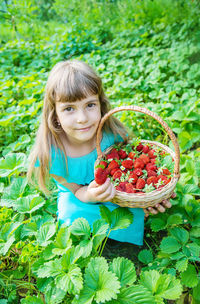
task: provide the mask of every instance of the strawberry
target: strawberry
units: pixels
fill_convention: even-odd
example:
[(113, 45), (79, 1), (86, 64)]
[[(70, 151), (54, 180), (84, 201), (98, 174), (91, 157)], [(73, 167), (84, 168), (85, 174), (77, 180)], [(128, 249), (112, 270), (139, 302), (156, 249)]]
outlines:
[(154, 158), (150, 159), (150, 161), (153, 165), (154, 164), (156, 163), (156, 159), (152, 159)]
[(149, 163), (146, 165), (146, 169), (147, 171), (150, 170), (157, 171), (157, 167), (153, 164)]
[(136, 174), (132, 172), (132, 174), (131, 172), (128, 179), (130, 183), (135, 184), (137, 182), (138, 178)]
[(113, 175), (113, 178), (114, 180), (118, 178), (120, 179), (121, 175), (122, 175), (122, 171), (118, 169), (117, 168)]
[(148, 177), (146, 182), (149, 186), (151, 183), (154, 185), (158, 182), (158, 178), (155, 176), (150, 176), (151, 177)]
[(164, 183), (164, 185), (166, 185), (170, 182), (171, 178), (169, 180), (166, 176), (162, 175), (160, 175), (157, 177), (159, 181), (160, 178)]
[(95, 171), (95, 179), (96, 183), (100, 185), (102, 184), (106, 181), (107, 177), (107, 170), (102, 169), (104, 168), (98, 167)]
[(140, 143), (136, 148), (136, 150), (140, 152), (141, 150), (142, 152), (143, 147), (144, 146)]
[(136, 191), (131, 183), (127, 183), (126, 185), (125, 183), (125, 192), (130, 193), (136, 193)]
[(125, 152), (127, 151), (125, 151), (121, 149), (121, 150), (118, 151), (118, 155), (119, 155), (121, 159), (124, 159), (129, 155)]
[(148, 156), (144, 154), (142, 154), (139, 156), (139, 160), (140, 159), (144, 162), (145, 166), (148, 162), (149, 163), (150, 160)]
[(106, 161), (102, 161), (98, 164), (105, 167), (104, 168), (104, 170), (107, 166), (107, 162)]
[(144, 146), (143, 147), (142, 152), (144, 153), (148, 153), (149, 149), (150, 148), (146, 145)]
[(134, 162), (134, 168), (137, 169), (138, 168), (143, 169), (145, 165), (143, 161), (141, 159), (137, 158)]
[(139, 168), (135, 168), (137, 169), (133, 170), (133, 173), (137, 176), (142, 176), (143, 174), (142, 170)]
[(119, 184), (116, 188), (117, 190), (125, 192), (125, 185), (129, 182), (126, 181), (124, 182), (120, 182)]
[(154, 149), (150, 149), (152, 150), (149, 150), (148, 154), (149, 158), (154, 158), (152, 159), (156, 158), (155, 150)]
[(122, 161), (122, 166), (128, 169), (132, 169), (133, 167), (133, 161), (131, 160), (126, 160)]
[(131, 151), (128, 155), (129, 158), (134, 159), (136, 155), (137, 154)]
[(140, 177), (137, 181), (136, 185), (136, 189), (143, 189), (145, 186), (145, 180), (141, 178)]
[(119, 156), (117, 150), (113, 148), (110, 153), (106, 155), (106, 159), (108, 160), (109, 159), (118, 159), (119, 161)]
[(167, 175), (171, 175), (171, 172), (166, 168), (167, 169), (163, 169), (162, 172), (163, 174)]
[(147, 170), (147, 173), (148, 177), (155, 176), (157, 176), (157, 173), (155, 171), (151, 170)]
[[(109, 174), (112, 176), (113, 176), (115, 172), (119, 170), (118, 168), (115, 168), (111, 170)], [(108, 170), (108, 172), (109, 172), (109, 171)]]
[(119, 164), (114, 160), (112, 160), (109, 164), (107, 168), (109, 173), (110, 173), (112, 169), (119, 168)]

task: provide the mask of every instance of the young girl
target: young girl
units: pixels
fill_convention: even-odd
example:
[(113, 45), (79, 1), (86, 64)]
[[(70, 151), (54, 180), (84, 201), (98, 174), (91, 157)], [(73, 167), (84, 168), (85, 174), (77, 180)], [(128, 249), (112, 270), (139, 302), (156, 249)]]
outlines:
[[(109, 102), (103, 91), (101, 78), (86, 63), (76, 60), (58, 62), (50, 73), (47, 83), (41, 124), (38, 131), (34, 148), (30, 156), (30, 167), (28, 173), (29, 180), (35, 172), (36, 173), (39, 187), (47, 193), (46, 185), (49, 175), (53, 178), (58, 188), (58, 208), (57, 215), (60, 222), (69, 225), (76, 219), (80, 217), (86, 218), (91, 226), (96, 219), (100, 218), (100, 210), (99, 205), (103, 204), (108, 207), (111, 211), (119, 206), (110, 202), (115, 195), (115, 189), (109, 179), (102, 185), (98, 185), (94, 180), (94, 164), (97, 158), (96, 145), (96, 133), (100, 120), (110, 108)], [(142, 245), (143, 241), (144, 221), (144, 210), (140, 208), (129, 208), (134, 216), (134, 222), (126, 229), (113, 231), (109, 237), (114, 240), (132, 243), (138, 245)], [(127, 139), (127, 131), (123, 125), (114, 117), (110, 117), (106, 122), (103, 128), (101, 136), (101, 149), (103, 151), (114, 143)], [(160, 212), (164, 212), (166, 207), (172, 207), (168, 201), (164, 201), (162, 205), (158, 205), (157, 208)], [(149, 208), (150, 213), (157, 213), (157, 209)]]

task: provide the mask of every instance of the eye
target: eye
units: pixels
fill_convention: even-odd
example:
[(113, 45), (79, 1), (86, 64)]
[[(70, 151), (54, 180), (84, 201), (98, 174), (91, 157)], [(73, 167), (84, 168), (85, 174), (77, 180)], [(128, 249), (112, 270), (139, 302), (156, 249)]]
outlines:
[(69, 106), (65, 108), (64, 111), (70, 112), (74, 109), (73, 108)]
[(88, 106), (90, 108), (94, 107), (95, 106), (97, 105), (94, 103), (89, 103)]

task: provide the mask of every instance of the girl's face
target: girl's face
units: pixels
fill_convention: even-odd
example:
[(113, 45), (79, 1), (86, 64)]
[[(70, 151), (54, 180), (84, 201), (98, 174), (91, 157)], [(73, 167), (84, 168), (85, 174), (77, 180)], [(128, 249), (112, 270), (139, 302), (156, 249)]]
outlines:
[(92, 95), (88, 97), (79, 101), (74, 102), (70, 102), (62, 103), (57, 101), (56, 106), (57, 119), (66, 135), (69, 143), (74, 144), (80, 144), (91, 141), (94, 139), (101, 117), (101, 111), (99, 99), (98, 95)]

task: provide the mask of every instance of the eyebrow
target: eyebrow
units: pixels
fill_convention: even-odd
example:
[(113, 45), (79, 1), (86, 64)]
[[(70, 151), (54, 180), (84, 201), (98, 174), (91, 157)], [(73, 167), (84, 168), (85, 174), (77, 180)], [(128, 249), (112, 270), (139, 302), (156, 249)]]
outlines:
[[(61, 104), (61, 108), (65, 108), (67, 106), (71, 106), (76, 104), (76, 102), (67, 102), (63, 104)], [(85, 104), (92, 102), (98, 102), (99, 101), (98, 98), (92, 98), (89, 100), (85, 101), (84, 105)]]

